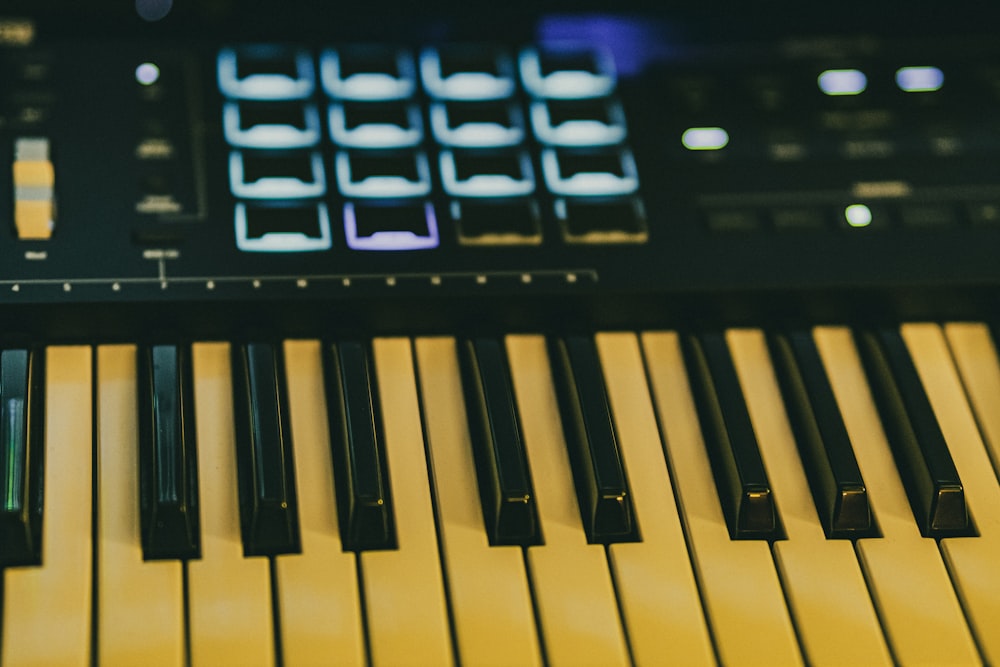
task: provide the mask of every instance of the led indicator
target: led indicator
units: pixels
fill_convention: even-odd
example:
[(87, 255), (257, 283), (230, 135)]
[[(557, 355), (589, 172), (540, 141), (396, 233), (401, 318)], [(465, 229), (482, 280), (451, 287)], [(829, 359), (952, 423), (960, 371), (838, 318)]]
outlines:
[(160, 74), (160, 69), (153, 63), (147, 62), (139, 65), (135, 71), (135, 77), (137, 82), (142, 85), (147, 86), (153, 85), (159, 80)]
[(944, 82), (944, 73), (938, 67), (906, 67), (899, 69), (896, 73), (896, 83), (902, 91), (910, 93), (923, 92), (934, 92), (940, 90)]
[(702, 150), (719, 150), (725, 147), (729, 141), (729, 135), (724, 129), (717, 127), (699, 127), (689, 129), (684, 132), (681, 139), (684, 146), (689, 150), (695, 151)]
[(827, 70), (819, 75), (818, 82), (820, 89), (826, 94), (832, 96), (840, 96), (857, 95), (863, 92), (867, 86), (867, 77), (863, 72), (853, 69), (843, 69), (839, 70)]
[(873, 216), (872, 212), (868, 206), (861, 204), (849, 205), (845, 210), (845, 217), (848, 223), (852, 227), (867, 227), (873, 222)]

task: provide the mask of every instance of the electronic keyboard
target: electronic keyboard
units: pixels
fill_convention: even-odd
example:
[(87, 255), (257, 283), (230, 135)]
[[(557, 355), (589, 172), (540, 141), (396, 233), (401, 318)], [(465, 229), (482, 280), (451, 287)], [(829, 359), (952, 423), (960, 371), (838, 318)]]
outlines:
[(254, 3), (137, 0), (133, 5), (16, 2), (0, 11), (0, 195), (6, 241), (0, 244), (0, 568), (0, 664), (752, 665), (993, 664), (1000, 662), (1000, 578), (994, 566), (1000, 534), (1000, 370), (993, 326), (1000, 276), (993, 248), (1000, 247), (1000, 46), (989, 28), (997, 12), (958, 5), (947, 15), (900, 5), (800, 10), (781, 2), (767, 15), (722, 1), (698, 7), (514, 2), (496, 8), (391, 2), (346, 8), (320, 2)]

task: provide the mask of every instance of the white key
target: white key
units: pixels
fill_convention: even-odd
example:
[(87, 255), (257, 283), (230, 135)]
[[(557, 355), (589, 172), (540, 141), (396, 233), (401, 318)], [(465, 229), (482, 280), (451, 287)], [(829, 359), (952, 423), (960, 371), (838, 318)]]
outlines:
[(202, 541), (202, 558), (188, 562), (188, 594), (191, 660), (196, 667), (271, 665), (275, 659), (271, 605), (270, 570), (267, 558), (244, 558), (240, 529), (233, 418), (233, 400), (229, 345), (224, 343), (197, 343), (192, 348)]
[(97, 353), (98, 515), (97, 575), (98, 593), (98, 664), (183, 665), (185, 660), (184, 597), (182, 564), (180, 560), (143, 561), (139, 505), (136, 347), (132, 346), (100, 346)]
[(284, 349), (299, 518), (302, 554), (276, 556), (277, 601), (280, 613), (283, 664), (289, 667), (301, 665), (362, 665), (366, 661), (355, 555), (342, 549), (335, 500), (333, 470), (325, 399), (320, 346), (319, 341), (286, 341)]
[(375, 339), (374, 344), (374, 363), (381, 402), (386, 451), (398, 544), (398, 550), (362, 552), (361, 560), (368, 632), (373, 664), (377, 666), (425, 665), (446, 666), (453, 662), (446, 603), (430, 491), (410, 342), (405, 339)]
[(776, 541), (772, 547), (803, 649), (811, 665), (837, 667), (844, 665), (891, 665), (892, 661), (851, 540), (827, 540), (820, 522), (792, 432), (783, 408), (783, 399), (772, 368), (763, 332), (756, 330), (729, 331), (727, 338), (785, 531), (787, 539)]
[(732, 541), (729, 536), (700, 429), (677, 334), (670, 332), (654, 332), (642, 336), (654, 398), (666, 441), (668, 463), (674, 471), (676, 490), (703, 599), (721, 662), (728, 665), (794, 665), (803, 663), (768, 543), (760, 540)]
[(531, 597), (521, 549), (515, 546), (490, 546), (485, 528), (465, 410), (460, 372), (454, 338), (423, 338), (416, 341), (423, 410), (437, 502), (437, 515), (445, 569), (448, 574), (449, 593), (454, 619), (459, 660), (466, 665), (540, 665), (541, 658)]
[(850, 331), (844, 328), (819, 328), (814, 331), (814, 338), (826, 369), (869, 493), (870, 503), (883, 537), (858, 540), (857, 548), (873, 598), (896, 661), (901, 664), (946, 665), (950, 667), (979, 664), (979, 657), (935, 541), (920, 535), (878, 416)]
[(628, 478), (641, 542), (611, 544), (608, 550), (618, 596), (634, 659), (639, 664), (707, 665), (716, 663), (685, 541), (651, 401), (638, 341), (634, 334), (603, 333), (596, 340), (619, 444)]
[(627, 664), (629, 659), (608, 566), (603, 547), (587, 543), (572, 479), (565, 441), (563, 436), (544, 338), (539, 336), (511, 336), (506, 342), (513, 385), (522, 425), (529, 467), (533, 476), (544, 545), (527, 548), (529, 572), (548, 662), (555, 666), (609, 665)]
[[(975, 409), (985, 436), (990, 439), (996, 420), (995, 411), (1000, 409), (1000, 367), (987, 328), (981, 325), (950, 325), (946, 328), (947, 342), (937, 325), (918, 326), (908, 325), (903, 328), (903, 335), (939, 422), (959, 474), (971, 513), (980, 537), (942, 539), (940, 545), (968, 620), (987, 664), (1000, 664), (1000, 572), (996, 565), (1000, 547), (1000, 488), (970, 406)], [(968, 391), (969, 403), (962, 385), (963, 379)], [(955, 367), (956, 363), (963, 376), (961, 381)]]
[(2, 665), (10, 666), (90, 665), (92, 570), (92, 422), (91, 349), (87, 347), (51, 347), (46, 350), (44, 510), (42, 545), (42, 565), (38, 567), (12, 567), (4, 569), (2, 648)]

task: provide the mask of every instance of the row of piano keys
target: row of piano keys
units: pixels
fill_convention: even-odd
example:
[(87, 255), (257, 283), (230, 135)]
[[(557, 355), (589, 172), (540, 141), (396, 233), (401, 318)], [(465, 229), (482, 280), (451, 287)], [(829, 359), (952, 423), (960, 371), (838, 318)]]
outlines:
[(391, 493), (396, 549), (345, 551), (339, 529), (320, 342), (288, 341), (283, 345), (301, 553), (247, 557), (241, 532), (230, 344), (196, 343), (192, 350), (200, 521), (200, 556), (189, 559), (144, 560), (139, 518), (137, 358), (135, 346), (52, 347), (45, 350), (45, 495), (41, 566), (7, 566), (3, 576), (2, 664), (194, 664), (198, 665), (313, 664), (680, 664), (773, 665), (974, 664), (1000, 662), (1000, 570), (995, 565), (1000, 528), (1000, 492), (994, 465), (1000, 444), (1000, 369), (988, 329), (979, 325), (904, 325), (901, 334), (955, 463), (973, 520), (975, 536), (936, 538), (922, 535), (894, 460), (851, 331), (833, 327), (812, 332), (866, 486), (876, 531), (858, 539), (827, 539), (788, 419), (765, 337), (757, 330), (731, 330), (724, 335), (770, 484), (781, 539), (732, 539), (701, 430), (680, 336), (671, 332), (597, 334), (596, 346), (639, 539), (590, 544), (580, 509), (547, 341), (541, 336), (508, 336), (504, 348), (533, 484), (540, 544), (491, 546), (479, 495), (457, 341), (448, 338), (376, 339), (371, 346)]

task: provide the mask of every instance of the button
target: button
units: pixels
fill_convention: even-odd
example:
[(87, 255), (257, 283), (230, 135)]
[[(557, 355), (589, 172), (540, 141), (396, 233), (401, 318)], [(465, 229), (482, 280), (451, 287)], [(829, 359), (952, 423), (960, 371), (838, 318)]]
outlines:
[(18, 238), (24, 240), (45, 240), (51, 238), (55, 225), (54, 167), (50, 159), (50, 144), (48, 138), (18, 138), (15, 143), (13, 169), (14, 203), (14, 220)]
[(450, 101), (432, 103), (429, 112), (431, 129), (437, 141), (445, 146), (471, 148), (493, 148), (515, 146), (525, 139), (524, 119), (519, 107), (511, 102), (478, 102)]
[(533, 486), (528, 466), (504, 348), (497, 339), (479, 338), (467, 341), (459, 347), (470, 431), (478, 476), (483, 515), (491, 544), (537, 544), (541, 543)]
[(399, 153), (369, 152), (350, 152), (342, 151), (337, 153), (335, 163), (338, 185), (342, 196), (356, 198), (411, 198), (427, 196), (431, 190), (431, 176), (429, 163), (426, 154), (421, 151)]
[(858, 346), (894, 457), (903, 480), (918, 527), (925, 538), (970, 534), (971, 526), (962, 483), (955, 468), (939, 425), (903, 339), (898, 330), (885, 328), (857, 333)]
[(560, 221), (565, 241), (571, 243), (596, 244), (641, 243), (648, 239), (648, 225), (644, 203), (637, 197), (623, 198), (595, 199), (582, 198), (559, 199), (554, 202), (555, 217)]
[(918, 205), (904, 205), (900, 209), (900, 218), (904, 225), (914, 228), (945, 228), (954, 227), (959, 222), (956, 210), (951, 206), (943, 204), (926, 204)]
[(542, 149), (541, 159), (546, 185), (553, 194), (565, 196), (609, 196), (633, 194), (638, 188), (638, 173), (632, 153), (628, 149), (608, 150), (568, 150)]
[(570, 99), (583, 99), (601, 97), (611, 94), (616, 84), (616, 73), (613, 58), (608, 51), (572, 47), (558, 48), (553, 47), (542, 49), (527, 47), (520, 52), (519, 62), (521, 75), (524, 86), (530, 95), (541, 98)]
[(223, 122), (226, 141), (233, 147), (267, 149), (298, 149), (316, 146), (320, 140), (320, 124), (319, 115), (314, 105), (289, 102), (282, 103), (266, 102), (226, 102), (223, 108)]
[(328, 211), (324, 203), (313, 204), (277, 203), (270, 205), (249, 205), (239, 201), (234, 207), (235, 215), (236, 245), (240, 250), (248, 252), (306, 252), (327, 250), (333, 245)]
[(393, 505), (391, 498), (378, 389), (370, 367), (369, 354), (365, 345), (355, 342), (332, 344), (327, 348), (325, 369), (331, 440), (334, 454), (337, 500), (341, 538), (345, 549), (357, 551), (395, 548), (396, 540)]
[(233, 398), (241, 527), (245, 556), (300, 552), (291, 436), (288, 423), (288, 403), (280, 349), (271, 344), (255, 342), (232, 346)]
[(329, 123), (332, 142), (344, 148), (376, 149), (408, 148), (416, 146), (423, 140), (423, 121), (420, 109), (416, 104), (400, 101), (376, 102), (346, 102), (330, 104), (329, 113)]
[(442, 186), (447, 194), (457, 197), (516, 197), (531, 195), (535, 189), (535, 182), (530, 155), (525, 151), (509, 151), (505, 152), (491, 151), (462, 151), (442, 150), (440, 156), (440, 167)]
[(43, 473), (43, 455), (44, 397), (43, 393), (44, 355), (29, 349), (0, 351), (0, 455), (0, 500), (0, 564), (5, 566), (14, 565), (40, 564), (42, 555)]
[(541, 217), (539, 206), (534, 200), (492, 200), (472, 199), (451, 202), (449, 209), (459, 235), (459, 242), (465, 245), (537, 245), (542, 242)]
[(382, 251), (423, 250), (437, 248), (440, 240), (436, 216), (433, 204), (429, 202), (412, 204), (368, 204), (348, 202), (344, 206), (344, 222), (347, 246), (355, 250)]
[(637, 534), (631, 496), (626, 479), (599, 361), (593, 341), (582, 335), (550, 340), (550, 353), (564, 431), (571, 461), (584, 528), (591, 543), (600, 543), (636, 540)]
[(197, 558), (200, 554), (200, 537), (196, 440), (189, 350), (184, 347), (169, 345), (155, 345), (139, 350), (139, 489), (143, 554), (146, 559), (171, 558)]
[(230, 155), (229, 164), (230, 190), (235, 197), (247, 199), (297, 199), (322, 197), (326, 191), (326, 180), (321, 153), (316, 152), (285, 154), (272, 152), (260, 153), (233, 151)]
[(825, 210), (818, 208), (780, 208), (771, 211), (771, 220), (776, 230), (783, 231), (810, 230), (818, 230), (827, 229), (829, 222), (828, 217)]
[(308, 98), (315, 88), (315, 71), (311, 57), (306, 50), (289, 50), (274, 46), (260, 45), (238, 49), (222, 49), (219, 53), (217, 63), (217, 74), (220, 91), (228, 98), (255, 100), (298, 100)]
[(719, 333), (702, 334), (684, 337), (684, 353), (703, 431), (731, 539), (774, 539), (782, 534), (770, 485), (761, 458), (758, 445), (725, 336)]
[(335, 99), (365, 101), (381, 101), (406, 99), (412, 97), (416, 90), (416, 71), (411, 55), (405, 51), (379, 46), (358, 46), (336, 50), (327, 50), (322, 53), (320, 63), (323, 86), (328, 95)]
[(420, 57), (420, 66), (424, 87), (431, 96), (438, 99), (461, 100), (497, 100), (511, 97), (516, 89), (513, 64), (508, 54), (479, 46), (450, 45), (445, 47), (424, 49)]
[(530, 114), (535, 135), (542, 144), (569, 147), (580, 147), (614, 145), (623, 142), (627, 135), (624, 112), (618, 100), (606, 99), (598, 100), (558, 100), (536, 101), (531, 104)]
[(706, 210), (705, 215), (706, 223), (711, 231), (724, 233), (739, 232), (756, 232), (762, 229), (761, 221), (757, 212), (752, 209), (733, 208), (729, 209), (716, 208)]

